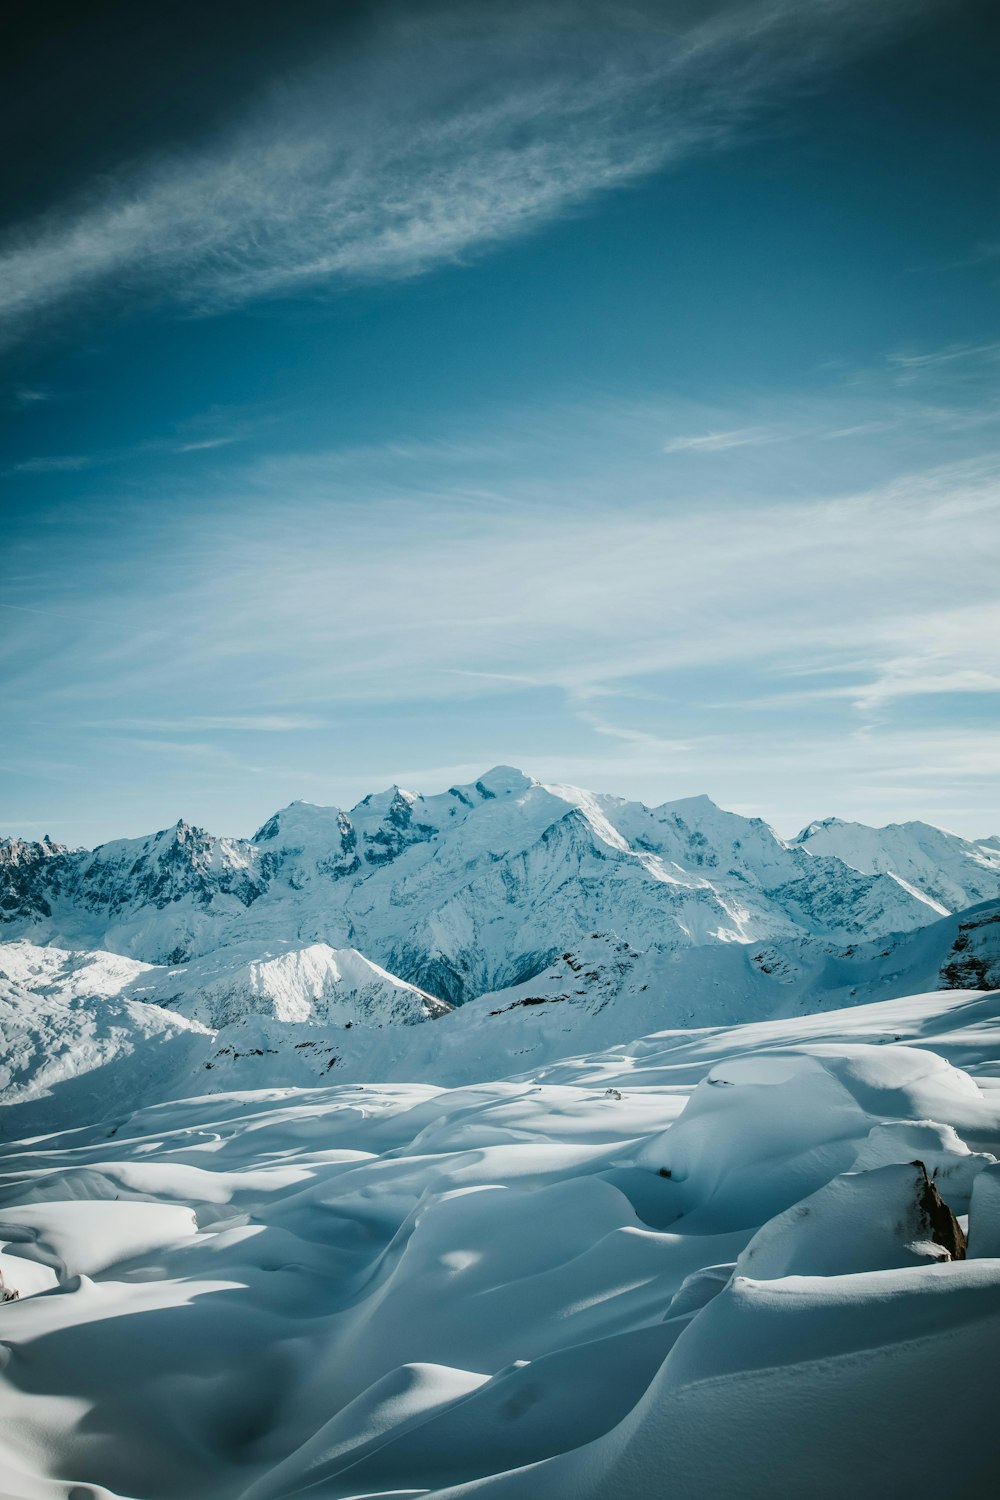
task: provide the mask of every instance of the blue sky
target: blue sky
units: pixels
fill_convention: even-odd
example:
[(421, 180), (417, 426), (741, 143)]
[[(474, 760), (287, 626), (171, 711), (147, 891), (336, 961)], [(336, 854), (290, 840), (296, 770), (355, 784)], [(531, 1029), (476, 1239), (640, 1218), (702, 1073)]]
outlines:
[[(996, 23), (985, 4), (832, 1), (608, 5), (569, 1), (504, 7), (354, 6), (333, 23), (318, 6), (219, 8), (197, 51), (179, 8), (175, 30), (111, 5), (101, 23), (27, 41), (5, 108), (36, 145), (15, 160), (0, 245), (0, 424), (5, 560), (2, 576), (2, 831), (86, 843), (190, 818), (220, 832), (247, 833), (289, 799), (346, 803), (392, 781), (433, 791), (497, 762), (654, 802), (701, 791), (788, 831), (830, 812), (875, 823), (921, 816), (974, 835), (1000, 830), (1000, 607), (997, 592), (1000, 353)], [(45, 134), (41, 67), (71, 145), (61, 155)], [(248, 37), (242, 66), (231, 45), (242, 18)]]

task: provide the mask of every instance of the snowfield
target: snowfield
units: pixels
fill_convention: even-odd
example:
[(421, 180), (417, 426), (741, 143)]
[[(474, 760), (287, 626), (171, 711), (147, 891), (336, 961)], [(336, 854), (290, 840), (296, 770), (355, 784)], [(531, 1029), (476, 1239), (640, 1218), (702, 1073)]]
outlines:
[[(2, 1304), (0, 1493), (22, 1500), (75, 1496), (192, 1500), (429, 1496), (586, 1500), (648, 1496), (826, 1497), (989, 1492), (1000, 1450), (993, 1404), (1000, 1290), (1000, 993), (952, 990), (749, 1024), (662, 1032), (543, 1064), (517, 1076), (444, 1088), (428, 1081), (276, 1087), (169, 1098), (191, 1080), (184, 1048), (216, 1045), (201, 1025), (133, 1001), (105, 1001), (160, 1016), (166, 1035), (64, 1083), (69, 1092), (90, 1077), (89, 1114), (41, 1135), (39, 1110), (57, 1106), (60, 1088), (8, 1105), (0, 1161), (0, 1271), (19, 1299)], [(122, 1113), (129, 1070), (143, 1079), (149, 1102)], [(461, 1018), (460, 1012), (431, 1025), (397, 1028), (395, 1037), (433, 1037)], [(116, 1070), (122, 1083), (100, 1103), (99, 1078)], [(170, 1065), (151, 1073), (152, 1058), (175, 1050)]]

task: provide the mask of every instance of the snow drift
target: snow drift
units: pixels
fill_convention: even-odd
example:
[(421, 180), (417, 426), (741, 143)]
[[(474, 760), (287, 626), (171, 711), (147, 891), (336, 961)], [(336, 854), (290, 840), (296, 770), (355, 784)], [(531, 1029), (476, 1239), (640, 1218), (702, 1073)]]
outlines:
[[(641, 1495), (885, 1496), (941, 1485), (972, 1494), (987, 1483), (998, 1456), (991, 1376), (1000, 1321), (1000, 994), (951, 991), (742, 1026), (656, 1033), (499, 1081), (448, 1088), (413, 1082), (270, 1088), (162, 1101), (0, 1147), (0, 1274), (19, 1299), (2, 1304), (0, 1489), (15, 1498), (84, 1495), (260, 1500), (413, 1495), (590, 1500)], [(394, 1038), (443, 1031), (461, 1012), (439, 1024), (386, 1030)]]

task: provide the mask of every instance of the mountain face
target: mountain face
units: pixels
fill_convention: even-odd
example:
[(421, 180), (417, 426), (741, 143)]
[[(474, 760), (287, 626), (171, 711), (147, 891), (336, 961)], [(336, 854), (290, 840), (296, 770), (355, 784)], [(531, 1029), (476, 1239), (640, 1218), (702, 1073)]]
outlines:
[[(427, 798), (395, 787), (367, 797), (349, 811), (295, 803), (272, 816), (251, 840), (217, 838), (183, 823), (145, 839), (113, 841), (90, 852), (12, 839), (0, 845), (0, 921), (8, 937), (121, 953), (145, 962), (178, 966), (239, 944), (256, 953), (288, 944), (358, 950), (381, 969), (453, 1004), (529, 981), (590, 934), (606, 934), (640, 952), (733, 944), (803, 943), (825, 947), (921, 927), (953, 907), (1000, 894), (1000, 851), (927, 828), (923, 862), (889, 830), (863, 830), (838, 853), (830, 824), (813, 825), (795, 843), (782, 840), (764, 822), (723, 811), (703, 796), (652, 807), (565, 786), (545, 786), (510, 768), (499, 766), (476, 781)], [(945, 841), (948, 865), (934, 879), (932, 834)]]
[(830, 818), (811, 824), (798, 835), (795, 844), (815, 854), (834, 856), (864, 874), (887, 873), (937, 905), (943, 915), (995, 897), (1000, 891), (1000, 839), (970, 841), (945, 830), (917, 821), (877, 828)]

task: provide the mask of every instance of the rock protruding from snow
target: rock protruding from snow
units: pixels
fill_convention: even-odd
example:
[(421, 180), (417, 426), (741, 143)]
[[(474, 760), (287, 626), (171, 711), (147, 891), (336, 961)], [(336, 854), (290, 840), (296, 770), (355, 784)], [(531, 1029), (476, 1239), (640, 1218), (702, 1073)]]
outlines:
[(737, 1261), (736, 1274), (768, 1281), (789, 1276), (835, 1276), (964, 1258), (964, 1238), (953, 1216), (930, 1181), (922, 1163), (885, 1165), (866, 1171), (841, 1174), (770, 1221), (759, 1230)]
[(950, 949), (941, 961), (939, 972), (942, 987), (962, 989), (990, 989), (1000, 987), (1000, 904), (992, 902), (969, 912), (958, 921)]
[(972, 1151), (952, 1126), (930, 1121), (893, 1120), (880, 1123), (872, 1128), (852, 1167), (854, 1173), (866, 1172), (889, 1164), (921, 1162), (929, 1178), (954, 1211), (967, 1213), (975, 1181), (980, 1172), (996, 1161), (992, 1154)]

